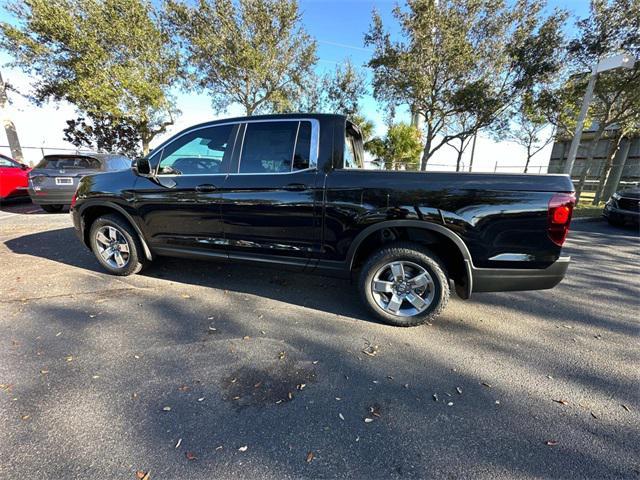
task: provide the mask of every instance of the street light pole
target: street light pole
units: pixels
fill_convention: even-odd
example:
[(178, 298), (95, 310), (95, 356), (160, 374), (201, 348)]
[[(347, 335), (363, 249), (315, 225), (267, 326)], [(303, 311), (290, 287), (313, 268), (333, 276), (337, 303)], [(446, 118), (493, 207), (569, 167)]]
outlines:
[(564, 170), (564, 173), (571, 175), (580, 143), (585, 119), (593, 96), (596, 81), (598, 73), (619, 68), (624, 68), (628, 69), (633, 68), (635, 62), (635, 58), (627, 54), (620, 54), (614, 56), (605, 58), (599, 61), (592, 69), (579, 116), (577, 120), (576, 129), (571, 144)]
[(592, 72), (587, 86), (580, 113), (578, 117), (575, 132), (573, 137), (565, 166), (564, 172), (571, 175), (580, 143), (585, 119), (592, 99), (597, 77), (597, 72), (595, 67)]

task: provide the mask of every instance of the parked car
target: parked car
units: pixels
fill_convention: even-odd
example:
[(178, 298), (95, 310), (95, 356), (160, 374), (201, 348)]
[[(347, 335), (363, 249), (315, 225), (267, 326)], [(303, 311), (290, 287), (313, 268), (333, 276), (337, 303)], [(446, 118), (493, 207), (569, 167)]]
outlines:
[(131, 168), (131, 160), (123, 155), (100, 154), (83, 154), (64, 154), (46, 155), (30, 173), (28, 192), (33, 203), (38, 205), (48, 213), (61, 212), (65, 205), (69, 205), (81, 178), (89, 174), (118, 171)]
[(469, 298), (473, 292), (548, 289), (561, 282), (570, 260), (561, 254), (575, 202), (572, 183), (567, 175), (531, 175), (363, 170), (363, 139), (357, 126), (340, 115), (299, 114), (237, 118), (206, 123), (184, 130), (135, 163), (131, 170), (84, 177), (70, 207), (77, 234), (109, 273), (126, 276), (138, 272), (159, 255), (193, 258), (244, 261), (307, 272), (356, 277), (361, 297), (375, 317), (393, 325), (410, 326), (430, 321), (446, 307), (452, 284), (460, 297)]
[(607, 219), (610, 224), (618, 226), (623, 225), (626, 223), (636, 224), (640, 224), (640, 188), (636, 187), (614, 193), (605, 206), (603, 210), (603, 216)]
[(0, 201), (15, 197), (26, 196), (28, 195), (27, 189), (28, 185), (28, 175), (31, 169), (30, 167), (0, 153)]

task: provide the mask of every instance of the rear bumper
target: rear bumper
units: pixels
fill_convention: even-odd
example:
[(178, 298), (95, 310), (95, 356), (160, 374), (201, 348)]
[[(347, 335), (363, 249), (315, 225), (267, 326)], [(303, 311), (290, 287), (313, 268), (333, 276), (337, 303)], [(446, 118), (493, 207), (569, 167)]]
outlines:
[(476, 268), (468, 263), (467, 267), (472, 279), (472, 292), (522, 291), (527, 290), (540, 290), (553, 288), (564, 278), (570, 262), (570, 257), (561, 257), (548, 267), (543, 269)]
[(75, 188), (63, 190), (50, 190), (44, 189), (36, 191), (30, 186), (28, 190), (29, 195), (33, 203), (39, 205), (46, 205), (55, 204), (70, 205), (72, 199), (75, 192)]

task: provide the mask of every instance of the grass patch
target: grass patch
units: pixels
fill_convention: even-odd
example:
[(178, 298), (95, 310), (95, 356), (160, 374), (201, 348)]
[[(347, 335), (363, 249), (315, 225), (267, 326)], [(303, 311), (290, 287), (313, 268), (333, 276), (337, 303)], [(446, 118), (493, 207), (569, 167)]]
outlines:
[(603, 215), (602, 214), (604, 203), (601, 203), (597, 205), (592, 205), (592, 199), (584, 198), (581, 196), (580, 202), (575, 206), (573, 213), (573, 218), (599, 217)]

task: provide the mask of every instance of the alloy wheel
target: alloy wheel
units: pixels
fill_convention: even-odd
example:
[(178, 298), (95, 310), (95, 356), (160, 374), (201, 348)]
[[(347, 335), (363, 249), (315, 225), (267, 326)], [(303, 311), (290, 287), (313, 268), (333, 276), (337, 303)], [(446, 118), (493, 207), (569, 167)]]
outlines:
[(110, 225), (106, 225), (97, 230), (96, 235), (96, 245), (99, 255), (102, 257), (103, 261), (113, 268), (118, 269), (124, 268), (128, 264), (130, 257), (130, 247), (126, 238), (120, 230)]
[(425, 268), (413, 262), (405, 261), (393, 261), (384, 265), (376, 271), (372, 278), (371, 287), (372, 295), (378, 307), (390, 314), (405, 317), (415, 316), (425, 311), (434, 300), (435, 292), (435, 285), (431, 276)]

